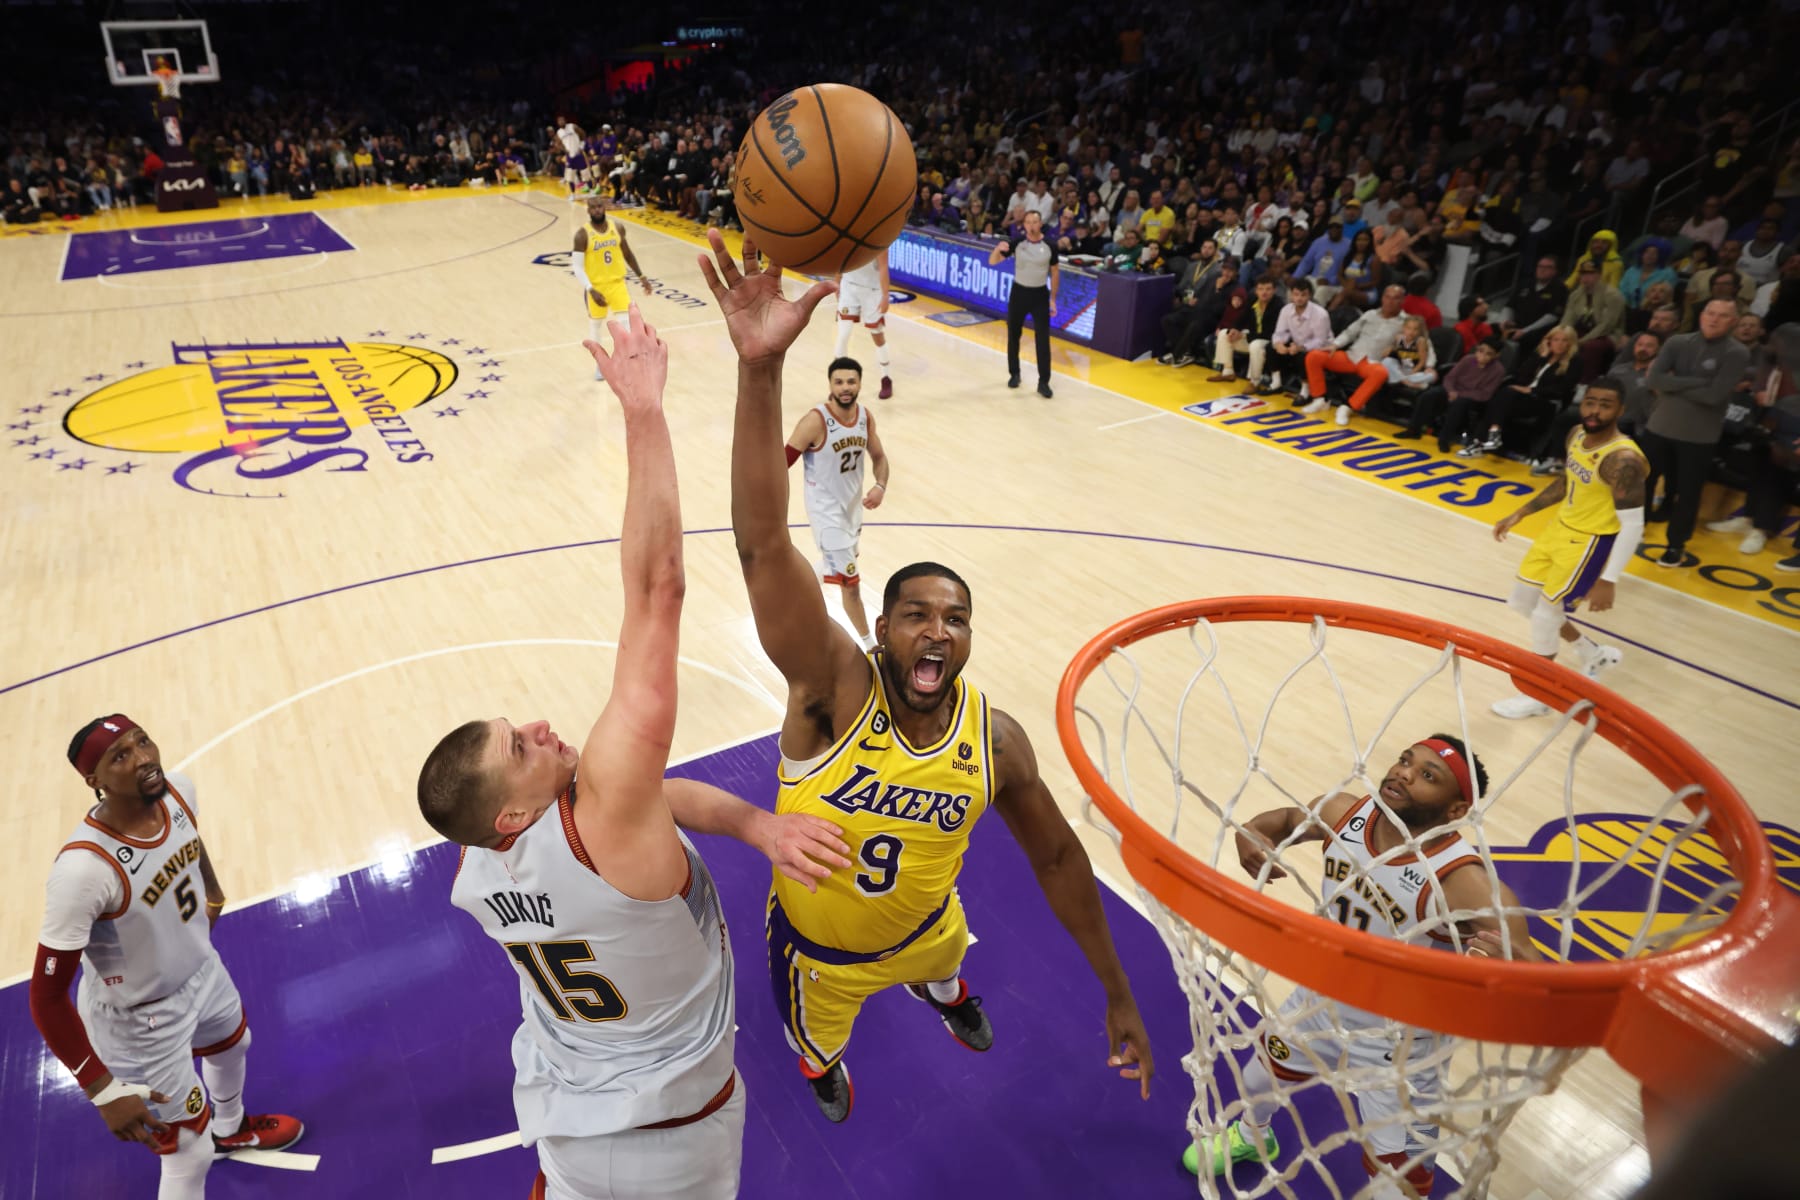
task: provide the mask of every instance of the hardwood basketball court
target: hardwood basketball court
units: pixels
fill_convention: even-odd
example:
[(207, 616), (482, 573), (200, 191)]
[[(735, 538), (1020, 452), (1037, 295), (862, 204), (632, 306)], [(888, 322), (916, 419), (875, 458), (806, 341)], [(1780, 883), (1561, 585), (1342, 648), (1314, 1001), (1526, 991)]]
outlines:
[[(234, 911), (260, 898), (320, 894), (352, 867), (399, 862), (433, 840), (417, 814), (412, 788), (422, 756), (443, 732), (471, 716), (547, 717), (567, 741), (582, 735), (605, 699), (619, 612), (617, 536), (626, 488), (620, 418), (579, 344), (587, 325), (563, 258), (580, 212), (553, 187), (416, 197), (379, 190), (233, 204), (200, 215), (114, 214), (47, 235), (0, 240), (0, 317), (13, 360), (0, 423), (4, 630), (0, 635), (0, 746), (15, 771), (14, 802), (0, 821), (17, 863), (0, 926), (0, 962), (30, 962), (49, 862), (90, 801), (63, 758), (72, 731), (107, 710), (130, 712), (201, 785), (201, 821)], [(920, 297), (892, 308), (895, 399), (873, 404), (893, 466), (890, 498), (868, 518), (861, 549), (871, 605), (890, 570), (918, 558), (940, 559), (968, 577), (975, 599), (973, 678), (1025, 725), (1058, 800), (1076, 816), (1081, 796), (1057, 745), (1051, 705), (1062, 668), (1090, 635), (1127, 614), (1189, 596), (1252, 593), (1341, 596), (1523, 640), (1525, 628), (1501, 603), (1527, 541), (1495, 545), (1486, 526), (1517, 499), (1457, 509), (1223, 427), (1226, 417), (1271, 418), (1280, 405), (1183, 414), (1182, 407), (1229, 393), (1198, 372), (1116, 362), (1058, 342), (1055, 400), (1006, 389), (1000, 322), (953, 329), (928, 318), (948, 306)], [(679, 759), (771, 731), (784, 688), (757, 646), (729, 532), (728, 456), (736, 360), (695, 264), (696, 238), (668, 218), (628, 216), (632, 244), (658, 290), (640, 306), (672, 346), (668, 406), (680, 471), (688, 569)], [(1800, 813), (1784, 755), (1800, 705), (1800, 638), (1771, 588), (1761, 617), (1634, 574), (1620, 584), (1618, 608), (1587, 623), (1627, 655), (1608, 680), (1721, 765), (1775, 834), (1787, 879), (1800, 887)], [(1509, 1136), (1493, 1195), (1597, 1198), (1627, 1194), (1646, 1170), (1632, 1080), (1593, 1053), (1555, 1095), (1527, 1106)], [(1271, 748), (1296, 788), (1321, 790), (1350, 769), (1337, 702), (1312, 685), (1284, 700)], [(231, 443), (222, 413), (246, 417), (260, 397), (330, 394), (342, 423), (296, 424), (283, 444)], [(1547, 729), (1487, 714), (1506, 681), (1472, 674), (1465, 695), (1476, 749), (1502, 775)], [(1577, 806), (1598, 813), (1652, 812), (1660, 798), (1641, 771), (1601, 749)], [(1560, 787), (1526, 780), (1491, 817), (1494, 843), (1519, 848), (1563, 810)], [(821, 398), (834, 330), (821, 313), (787, 360), (787, 422)], [(1398, 660), (1372, 649), (1346, 658), (1358, 729), (1397, 695)], [(1249, 694), (1267, 697), (1301, 643), (1274, 637), (1234, 661)], [(760, 937), (739, 927), (740, 992), (760, 985)], [(1453, 729), (1454, 700), (1431, 692), (1407, 715)], [(1084, 825), (1087, 849), (1116, 883), (1126, 880), (1110, 841)], [(1236, 732), (1216, 722), (1218, 759), (1197, 759), (1227, 773), (1243, 756)], [(1163, 1042), (1158, 1088), (1184, 1090), (1180, 1043)], [(315, 1153), (359, 1135), (307, 1114)], [(1184, 1136), (1178, 1121), (1154, 1132), (1173, 1162)], [(23, 1062), (43, 1049), (20, 1034), (4, 1057)], [(66, 1074), (45, 1057), (44, 1087), (67, 1090)], [(93, 1152), (120, 1156), (90, 1117)], [(1192, 1181), (1174, 1172), (1166, 1195), (1190, 1194)], [(858, 333), (850, 352), (872, 365), (870, 343)], [(347, 978), (381, 971), (349, 957)], [(798, 501), (796, 539), (812, 553)]]

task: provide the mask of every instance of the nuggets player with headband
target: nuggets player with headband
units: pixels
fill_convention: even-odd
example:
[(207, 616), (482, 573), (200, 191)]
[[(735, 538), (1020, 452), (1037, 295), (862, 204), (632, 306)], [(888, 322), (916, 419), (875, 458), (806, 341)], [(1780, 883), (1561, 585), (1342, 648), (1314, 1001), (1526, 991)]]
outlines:
[[(652, 293), (651, 286), (629, 245), (625, 228), (607, 217), (607, 200), (593, 196), (587, 203), (588, 222), (574, 234), (571, 269), (582, 285), (592, 340), (599, 342), (609, 316), (623, 316), (630, 304), (626, 280), (627, 267), (636, 275), (646, 297)], [(596, 358), (595, 380), (603, 377)]]
[[(1573, 645), (1585, 675), (1596, 677), (1622, 660), (1620, 650), (1590, 640), (1567, 616), (1584, 600), (1590, 612), (1605, 612), (1613, 606), (1616, 582), (1637, 550), (1643, 530), (1648, 463), (1636, 443), (1617, 429), (1625, 404), (1620, 386), (1608, 378), (1592, 383), (1580, 404), (1581, 425), (1570, 431), (1563, 472), (1543, 491), (1494, 526), (1494, 538), (1501, 542), (1525, 515), (1556, 506), (1555, 517), (1544, 525), (1522, 563), (1508, 605), (1530, 621), (1532, 651), (1554, 660), (1561, 641)], [(1549, 707), (1528, 696), (1517, 695), (1494, 702), (1491, 710), (1502, 717), (1520, 719), (1549, 714)]]
[(1112, 943), (1088, 856), (1039, 775), (1031, 744), (1014, 718), (995, 709), (961, 673), (970, 653), (971, 590), (954, 570), (932, 562), (913, 563), (889, 578), (875, 629), (878, 649), (868, 655), (828, 615), (808, 561), (791, 542), (781, 420), (781, 386), (784, 355), (833, 284), (816, 283), (795, 303), (782, 295), (778, 269), (765, 269), (748, 237), (741, 270), (713, 229), (701, 269), (723, 312), (740, 361), (731, 472), (733, 530), (761, 645), (790, 687), (781, 732), (777, 812), (813, 814), (844, 827), (853, 863), (809, 892), (775, 877), (768, 910), (769, 965), (779, 1011), (819, 1108), (834, 1123), (848, 1118), (854, 1096), (844, 1057), (855, 1018), (868, 995), (897, 984), (931, 1007), (956, 1039), (975, 1051), (992, 1045), (993, 1026), (960, 975), (969, 933), (955, 885), (972, 831), (987, 808), (996, 808), (1021, 845), (1051, 906), (1103, 986), (1110, 1062), (1147, 1094), (1153, 1067), (1147, 1035)]
[(868, 264), (838, 276), (838, 314), (835, 356), (840, 359), (846, 357), (851, 333), (859, 320), (868, 331), (875, 346), (881, 382), (877, 398), (886, 399), (892, 398), (891, 363), (885, 328), (885, 318), (890, 305), (891, 284), (887, 256), (884, 251)]
[[(83, 725), (69, 745), (68, 760), (100, 798), (57, 857), (48, 881), (46, 913), (29, 990), (31, 1015), (51, 1050), (73, 1073), (116, 1139), (143, 1143), (161, 1158), (160, 1200), (193, 1200), (204, 1195), (206, 1175), (215, 1156), (250, 1149), (279, 1150), (298, 1141), (305, 1127), (289, 1115), (244, 1115), (243, 1093), (250, 1032), (240, 997), (210, 938), (226, 902), (198, 828), (195, 785), (183, 775), (164, 775), (158, 748), (143, 728), (119, 713)], [(67, 996), (78, 962), (83, 967), (76, 1004)]]
[(767, 853), (778, 868), (811, 886), (844, 860), (835, 825), (809, 817), (777, 817), (705, 784), (663, 778), (675, 728), (679, 621), (685, 587), (680, 512), (671, 439), (662, 407), (668, 348), (633, 308), (611, 355), (589, 342), (624, 410), (628, 480), (620, 549), (625, 598), (610, 698), (579, 752), (540, 721), (518, 727), (503, 719), (470, 721), (440, 740), (420, 771), (420, 812), (436, 831), (465, 847), (450, 896), (504, 949), (504, 961), (518, 976), (524, 1020), (513, 1038), (514, 1102), (523, 1142), (537, 1147), (540, 1171), (533, 1196), (553, 1200), (724, 1200), (737, 1194), (746, 1096), (734, 1068), (733, 962), (718, 896), (704, 861), (679, 827), (737, 837)]
[[(1516, 909), (1520, 901), (1508, 886), (1497, 882), (1474, 845), (1446, 826), (1466, 815), (1487, 786), (1487, 772), (1458, 738), (1439, 732), (1403, 750), (1373, 797), (1340, 792), (1316, 798), (1309, 806), (1270, 810), (1247, 820), (1236, 836), (1240, 865), (1254, 879), (1267, 867), (1271, 881), (1287, 874), (1270, 856), (1303, 842), (1324, 842), (1324, 877), (1319, 888), (1320, 914), (1373, 935), (1485, 956), (1537, 959), (1524, 915), (1513, 911), (1495, 917), (1490, 885), (1497, 886), (1503, 909)], [(1259, 1052), (1242, 1070), (1246, 1116), (1183, 1154), (1188, 1170), (1224, 1174), (1237, 1162), (1276, 1162), (1281, 1150), (1269, 1122), (1280, 1107), (1275, 1095), (1281, 1083), (1305, 1084), (1319, 1073), (1348, 1067), (1367, 1077), (1392, 1069), (1394, 1084), (1353, 1092), (1362, 1130), (1365, 1167), (1372, 1177), (1391, 1169), (1419, 1196), (1429, 1196), (1434, 1180), (1433, 1129), (1410, 1124), (1408, 1092), (1427, 1098), (1437, 1095), (1437, 1063), (1448, 1044), (1443, 1035), (1398, 1025), (1299, 987), (1262, 1026)], [(1403, 1195), (1391, 1178), (1375, 1188), (1379, 1196)], [(1443, 931), (1457, 913), (1455, 938)]]
[[(822, 556), (821, 573), (824, 583), (839, 585), (843, 607), (865, 651), (875, 648), (863, 608), (857, 562), (863, 509), (876, 509), (885, 498), (890, 465), (875, 429), (875, 416), (858, 401), (862, 371), (856, 360), (840, 357), (828, 365), (829, 398), (802, 417), (786, 442), (787, 465), (804, 458), (804, 500), (814, 538)], [(865, 459), (875, 472), (876, 484), (863, 494)]]

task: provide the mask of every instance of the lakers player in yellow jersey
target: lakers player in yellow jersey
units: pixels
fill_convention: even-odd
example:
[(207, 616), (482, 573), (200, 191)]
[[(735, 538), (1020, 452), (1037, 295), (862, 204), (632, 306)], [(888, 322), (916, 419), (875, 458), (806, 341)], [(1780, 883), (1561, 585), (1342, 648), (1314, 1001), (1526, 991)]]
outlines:
[[(583, 286), (591, 340), (599, 342), (608, 317), (625, 317), (630, 303), (626, 280), (627, 267), (636, 275), (646, 297), (652, 293), (651, 286), (628, 243), (626, 230), (621, 224), (608, 220), (606, 199), (596, 196), (587, 200), (587, 223), (574, 234), (571, 269)], [(602, 370), (597, 364), (594, 379), (602, 378)]]
[[(1570, 432), (1563, 473), (1543, 491), (1493, 527), (1496, 540), (1503, 540), (1524, 516), (1556, 506), (1555, 516), (1541, 530), (1521, 565), (1508, 605), (1529, 619), (1533, 652), (1554, 659), (1562, 641), (1572, 645), (1586, 674), (1594, 678), (1622, 660), (1620, 650), (1590, 640), (1566, 615), (1585, 601), (1590, 612), (1605, 612), (1613, 606), (1616, 581), (1637, 549), (1643, 529), (1647, 463), (1641, 449), (1617, 428), (1624, 409), (1620, 385), (1604, 378), (1592, 384), (1580, 403), (1581, 424)], [(1551, 709), (1531, 697), (1520, 695), (1498, 701), (1491, 707), (1498, 716), (1519, 719), (1548, 714)]]
[(877, 648), (869, 655), (828, 615), (810, 563), (791, 541), (780, 389), (785, 353), (834, 284), (816, 283), (795, 303), (783, 298), (777, 268), (763, 268), (748, 237), (740, 270), (713, 229), (701, 269), (722, 310), (739, 359), (731, 480), (733, 529), (760, 643), (788, 684), (777, 811), (815, 814), (840, 827), (851, 858), (812, 891), (776, 878), (768, 910), (769, 962), (779, 1011), (821, 1111), (834, 1122), (846, 1119), (854, 1099), (844, 1055), (856, 1016), (868, 995), (899, 984), (933, 1008), (954, 1037), (973, 1050), (987, 1050), (995, 1036), (987, 1016), (960, 976), (969, 934), (955, 886), (972, 830), (989, 807), (997, 811), (1023, 849), (1055, 915), (1075, 941), (1104, 989), (1109, 1062), (1147, 1094), (1154, 1064), (1142, 1021), (1114, 949), (1087, 854), (1039, 775), (1032, 746), (1014, 718), (993, 708), (961, 672), (971, 653), (972, 595), (955, 570), (933, 563), (913, 563), (890, 578), (875, 626)]

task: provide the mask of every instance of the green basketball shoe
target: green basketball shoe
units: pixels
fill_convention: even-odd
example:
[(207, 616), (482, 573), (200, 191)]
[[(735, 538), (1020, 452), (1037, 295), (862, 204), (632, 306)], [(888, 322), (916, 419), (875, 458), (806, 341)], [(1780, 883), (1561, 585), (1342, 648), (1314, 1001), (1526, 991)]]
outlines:
[[(1217, 1136), (1203, 1138), (1202, 1143), (1210, 1160), (1212, 1175), (1224, 1175), (1232, 1164), (1253, 1161), (1273, 1162), (1279, 1154), (1279, 1146), (1271, 1127), (1267, 1132), (1264, 1144), (1260, 1149), (1245, 1139), (1240, 1122), (1233, 1122), (1223, 1137)], [(1189, 1173), (1198, 1175), (1201, 1155), (1201, 1147), (1191, 1142), (1183, 1152), (1182, 1163)]]

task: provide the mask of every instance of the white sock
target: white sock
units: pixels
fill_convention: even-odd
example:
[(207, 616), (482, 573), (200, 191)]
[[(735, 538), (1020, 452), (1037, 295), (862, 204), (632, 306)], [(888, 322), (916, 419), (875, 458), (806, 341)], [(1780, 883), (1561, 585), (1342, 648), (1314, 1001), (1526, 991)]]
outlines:
[(209, 1133), (197, 1134), (188, 1129), (180, 1129), (178, 1136), (177, 1149), (171, 1154), (159, 1156), (160, 1174), (157, 1200), (204, 1200), (206, 1176), (214, 1158), (214, 1147)]
[(834, 353), (834, 358), (840, 358), (845, 356), (848, 349), (850, 337), (857, 324), (856, 319), (847, 319), (840, 316), (837, 322), (837, 338)]
[(1584, 633), (1579, 636), (1573, 644), (1578, 655), (1584, 663), (1592, 661), (1600, 650), (1600, 646)]
[(876, 355), (881, 377), (889, 376), (891, 360), (888, 347), (885, 342), (876, 346)]
[(947, 980), (929, 982), (926, 986), (931, 997), (940, 1003), (949, 1004), (956, 1001), (961, 992), (961, 984), (958, 976), (953, 976)]
[(251, 1040), (250, 1030), (246, 1029), (243, 1037), (229, 1049), (204, 1057), (201, 1061), (202, 1077), (213, 1108), (210, 1132), (221, 1137), (228, 1137), (240, 1131), (244, 1116), (243, 1090), (247, 1071), (247, 1053)]
[(1270, 383), (1269, 385), (1272, 390), (1278, 390), (1281, 388), (1282, 378), (1281, 373), (1278, 369), (1270, 374)]

